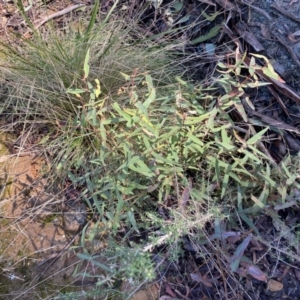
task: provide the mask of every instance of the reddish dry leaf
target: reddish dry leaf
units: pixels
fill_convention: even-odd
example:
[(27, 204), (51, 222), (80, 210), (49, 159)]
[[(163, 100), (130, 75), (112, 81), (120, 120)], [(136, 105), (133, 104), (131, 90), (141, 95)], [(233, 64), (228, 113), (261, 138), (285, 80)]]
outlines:
[(202, 276), (201, 277), (201, 273), (200, 275), (195, 273), (191, 273), (190, 275), (192, 280), (202, 283), (208, 287), (212, 287), (213, 286), (211, 282), (212, 281), (208, 279), (206, 275)]
[(261, 251), (265, 248), (259, 243), (255, 239), (251, 239), (251, 240), (250, 244), (254, 246), (249, 249), (249, 250), (251, 253), (257, 251)]
[(261, 251), (264, 249), (260, 247), (251, 247), (249, 250), (249, 252), (253, 253), (253, 252), (257, 251)]
[(289, 34), (288, 38), (293, 42), (299, 42), (299, 39), (296, 38), (296, 36), (300, 36), (300, 30), (297, 31), (291, 34)]
[(282, 269), (283, 267), (282, 275), (278, 277), (277, 276), (277, 281), (283, 282), (282, 281), (289, 273), (291, 269), (291, 267), (290, 266), (286, 266), (283, 264), (281, 264), (280, 269)]
[(239, 268), (236, 270), (237, 271), (235, 272), (241, 276), (246, 278), (247, 277), (247, 273), (245, 269), (241, 268)]
[(254, 238), (253, 239), (252, 238), (250, 242), (253, 246), (261, 248), (261, 251), (263, 249), (261, 244)]
[(175, 292), (182, 298), (180, 299), (177, 298), (172, 300), (179, 300), (183, 299), (188, 300), (192, 300), (187, 296), (189, 293), (189, 288), (186, 286), (185, 285), (186, 291), (186, 295), (183, 295), (180, 291), (176, 289)]
[(267, 278), (264, 272), (261, 271), (258, 267), (253, 265), (249, 265), (247, 269), (247, 273), (256, 279), (260, 281), (266, 282), (267, 280)]
[(173, 291), (169, 285), (167, 283), (166, 287), (165, 292), (171, 296), (175, 298), (177, 297), (175, 296), (177, 296), (175, 292), (173, 292)]

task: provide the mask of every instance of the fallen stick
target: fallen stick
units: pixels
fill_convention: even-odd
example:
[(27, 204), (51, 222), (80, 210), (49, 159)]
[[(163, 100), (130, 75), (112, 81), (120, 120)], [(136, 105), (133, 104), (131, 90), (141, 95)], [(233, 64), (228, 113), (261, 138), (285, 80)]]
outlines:
[[(83, 6), (85, 6), (85, 4), (75, 4), (77, 5), (73, 5), (55, 13), (46, 17), (40, 21), (36, 26), (35, 24), (35, 30), (36, 30), (41, 26), (47, 22), (53, 19), (64, 15), (74, 10)], [(28, 30), (24, 35), (25, 36), (33, 30), (29, 29)]]
[[(269, 82), (271, 82), (276, 90), (287, 97), (293, 100), (298, 104), (300, 104), (300, 95), (293, 90), (285, 84), (273, 78), (268, 76), (261, 71), (263, 70), (256, 70), (256, 72), (260, 77)], [(250, 60), (247, 56), (244, 61), (244, 63), (249, 69), (251, 62), (250, 64)]]
[(277, 3), (274, 3), (270, 5), (270, 7), (275, 9), (286, 16), (295, 21), (300, 23), (300, 18), (299, 18), (293, 14), (291, 13), (279, 6), (278, 5)]
[(238, 0), (238, 2), (244, 5), (247, 5), (258, 12), (259, 13), (261, 14), (271, 21), (272, 21), (272, 19), (268, 13), (262, 9), (259, 8), (243, 0)]
[(9, 155), (6, 155), (0, 156), (0, 163), (6, 162), (7, 161), (13, 158), (20, 157), (31, 156), (32, 154), (32, 152), (21, 152), (21, 153)]
[(286, 107), (284, 103), (281, 99), (279, 95), (270, 84), (268, 87), (267, 85), (267, 87), (271, 93), (275, 98), (283, 110), (289, 118), (290, 120), (291, 118)]
[(289, 53), (296, 64), (300, 69), (300, 62), (297, 57), (292, 48), (281, 40), (278, 36), (278, 35), (273, 32), (272, 34), (276, 37), (277, 41), (283, 46), (284, 46)]
[(257, 118), (263, 122), (264, 123), (270, 126), (278, 129), (283, 130), (294, 133), (300, 134), (300, 130), (298, 128), (285, 123), (283, 121), (279, 121), (261, 113), (257, 112), (251, 108), (248, 104), (245, 99), (241, 98), (242, 103), (246, 112), (247, 112), (248, 117), (252, 117), (253, 116)]
[(259, 42), (255, 36), (251, 31), (246, 25), (246, 24), (240, 21), (234, 27), (237, 33), (250, 45), (254, 48), (256, 52), (260, 52), (265, 50), (261, 43)]

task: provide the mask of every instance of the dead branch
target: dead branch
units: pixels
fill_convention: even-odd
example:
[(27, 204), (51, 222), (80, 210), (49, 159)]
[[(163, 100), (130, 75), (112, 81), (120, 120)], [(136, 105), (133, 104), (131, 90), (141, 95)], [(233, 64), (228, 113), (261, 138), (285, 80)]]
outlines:
[[(53, 19), (64, 15), (74, 10), (83, 6), (85, 6), (85, 4), (75, 4), (77, 5), (73, 5), (66, 8), (53, 14), (48, 16), (43, 19), (37, 24), (35, 26), (35, 30), (36, 30), (44, 24), (49, 21)], [(28, 30), (24, 35), (25, 36), (29, 34), (33, 30), (29, 29)]]
[(275, 9), (286, 16), (295, 21), (300, 23), (300, 18), (297, 17), (293, 14), (287, 11), (281, 7), (276, 3), (274, 3), (269, 6)]

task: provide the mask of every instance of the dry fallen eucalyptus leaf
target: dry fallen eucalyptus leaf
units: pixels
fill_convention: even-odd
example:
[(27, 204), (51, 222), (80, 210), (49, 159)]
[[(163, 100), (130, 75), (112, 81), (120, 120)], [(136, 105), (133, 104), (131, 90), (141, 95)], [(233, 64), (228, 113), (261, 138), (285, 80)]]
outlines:
[(206, 275), (202, 276), (201, 274), (191, 273), (190, 275), (192, 280), (196, 281), (197, 282), (202, 283), (206, 286), (208, 287), (212, 287), (213, 286), (211, 282), (212, 281), (214, 281), (209, 279), (208, 279)]
[(173, 291), (169, 285), (167, 283), (166, 287), (165, 292), (172, 297), (176, 298), (177, 295)]
[(260, 281), (266, 282), (267, 280), (267, 278), (264, 272), (263, 272), (257, 267), (253, 265), (249, 265), (247, 269), (247, 274), (251, 275), (254, 278)]
[(298, 39), (295, 37), (300, 36), (300, 30), (297, 31), (293, 33), (288, 35), (289, 40), (295, 43), (296, 43), (300, 41), (299, 37)]

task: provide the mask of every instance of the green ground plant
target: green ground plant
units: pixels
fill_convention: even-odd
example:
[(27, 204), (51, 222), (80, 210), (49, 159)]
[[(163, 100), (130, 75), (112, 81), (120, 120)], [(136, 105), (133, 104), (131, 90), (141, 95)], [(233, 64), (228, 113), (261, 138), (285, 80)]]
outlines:
[[(33, 40), (22, 39), (22, 45), (15, 48), (6, 44), (2, 45), (6, 60), (2, 65), (1, 70), (7, 90), (1, 101), (1, 111), (12, 117), (8, 122), (11, 126), (20, 125), (25, 135), (36, 134), (34, 128), (42, 123), (49, 133), (39, 143), (48, 150), (52, 157), (56, 157), (54, 164), (61, 166), (61, 172), (79, 165), (81, 160), (92, 159), (101, 145), (98, 135), (94, 135), (95, 125), (85, 120), (85, 113), (89, 113), (88, 106), (92, 100), (88, 97), (75, 95), (69, 92), (73, 87), (90, 91), (94, 79), (98, 78), (101, 85), (101, 97), (105, 97), (105, 107), (109, 110), (111, 99), (115, 100), (121, 105), (125, 104), (125, 100), (120, 88), (130, 89), (131, 81), (125, 86), (121, 72), (131, 75), (135, 73), (142, 74), (146, 71), (152, 73), (158, 81), (154, 84), (167, 84), (171, 82), (170, 73), (178, 71), (178, 65), (172, 59), (170, 52), (162, 49), (156, 43), (149, 41), (141, 43), (134, 43), (133, 37), (137, 38), (140, 34), (136, 29), (122, 19), (106, 21), (106, 18), (99, 26), (93, 26), (96, 16), (87, 25), (85, 32), (81, 33), (76, 32), (65, 35), (51, 31), (46, 41), (38, 35), (33, 36)], [(87, 50), (89, 54), (89, 83), (85, 80), (84, 67)]]
[[(79, 188), (90, 212), (97, 216), (98, 222), (104, 225), (103, 230), (110, 233), (108, 248), (101, 253), (107, 259), (102, 265), (94, 259), (98, 256), (85, 247), (85, 238), (93, 241), (93, 235), (86, 234), (90, 221), (83, 229), (79, 257), (84, 261), (90, 261), (108, 273), (106, 277), (99, 277), (98, 285), (107, 287), (107, 295), (111, 291), (114, 281), (130, 280), (133, 290), (143, 282), (153, 280), (156, 267), (151, 261), (149, 253), (157, 246), (166, 244), (174, 261), (180, 256), (182, 240), (187, 236), (196, 244), (210, 242), (203, 228), (207, 222), (215, 220), (216, 239), (221, 239), (219, 220), (229, 219), (233, 223), (235, 213), (255, 231), (252, 217), (264, 210), (270, 204), (269, 195), (277, 195), (275, 204), (284, 204), (295, 188), (299, 189), (298, 178), (299, 160), (288, 156), (277, 166), (264, 151), (261, 142), (269, 127), (236, 126), (230, 113), (234, 108), (247, 120), (241, 101), (246, 89), (256, 88), (262, 85), (255, 75), (255, 70), (251, 70), (247, 80), (240, 83), (240, 69), (244, 60), (240, 57), (234, 66), (218, 64), (223, 73), (208, 86), (201, 83), (191, 83), (187, 78), (181, 78), (182, 69), (170, 51), (156, 43), (144, 39), (137, 44), (132, 36), (138, 36), (136, 29), (118, 19), (104, 20), (100, 26), (94, 26), (97, 9), (97, 5), (84, 34), (75, 33), (62, 37), (51, 32), (46, 41), (37, 36), (31, 41), (25, 41), (17, 50), (5, 44), (7, 62), (1, 65), (3, 92), (1, 96), (0, 111), (7, 121), (2, 127), (5, 132), (20, 125), (22, 133), (35, 134), (40, 123), (47, 128), (47, 133), (37, 144), (52, 163), (51, 174), (61, 183), (66, 176)], [(129, 242), (131, 233), (139, 234), (145, 227), (150, 237), (137, 243)], [(164, 218), (157, 213), (161, 206), (167, 213)], [(93, 275), (79, 273), (75, 275), (88, 277)], [(120, 238), (120, 231), (126, 232), (125, 237)]]
[[(86, 171), (85, 176), (77, 177), (74, 173), (69, 173), (75, 184), (87, 187), (83, 194), (90, 195), (91, 199), (86, 201), (99, 212), (101, 222), (115, 234), (122, 228), (131, 228), (138, 233), (141, 228), (160, 228), (151, 232), (148, 244), (144, 244), (143, 250), (147, 252), (162, 244), (169, 244), (169, 257), (176, 259), (182, 250), (181, 245), (182, 238), (188, 236), (193, 240), (193, 232), (198, 232), (202, 237), (202, 244), (207, 243), (203, 229), (206, 222), (216, 219), (232, 219), (234, 212), (252, 229), (258, 233), (251, 219), (271, 204), (275, 205), (286, 201), (286, 195), (299, 187), (296, 180), (298, 164), (292, 166), (290, 156), (275, 168), (272, 164), (272, 159), (258, 149), (259, 142), (268, 128), (255, 132), (251, 131), (243, 137), (235, 131), (240, 129), (235, 126), (230, 116), (230, 108), (239, 105), (238, 94), (227, 92), (222, 98), (213, 97), (214, 87), (205, 89), (193, 85), (178, 78), (175, 91), (170, 91), (162, 97), (158, 96), (160, 87), (154, 88), (152, 76), (146, 75), (142, 83), (148, 87), (146, 93), (138, 95), (138, 84), (127, 94), (128, 100), (122, 107), (114, 101), (109, 112), (102, 104), (105, 100), (96, 101), (88, 120), (98, 120), (102, 141), (99, 156), (90, 162), (98, 166), (93, 173)], [(169, 215), (167, 220), (157, 215), (155, 207), (165, 206), (168, 198), (173, 200), (177, 204), (167, 209)], [(225, 77), (226, 82), (233, 85), (243, 93), (242, 86), (232, 78)], [(275, 203), (268, 202), (269, 195), (278, 195)], [(219, 236), (221, 231), (216, 229), (216, 238), (223, 239)], [(97, 87), (90, 94), (93, 99), (97, 91)], [(257, 79), (253, 77), (253, 81), (244, 87), (250, 87)], [(84, 259), (92, 259), (93, 254), (87, 254)], [(236, 270), (239, 262), (235, 262), (232, 269)], [(199, 243), (199, 238), (195, 238), (195, 244)], [(125, 76), (129, 81), (131, 76)], [(221, 76), (218, 81), (224, 81)]]

